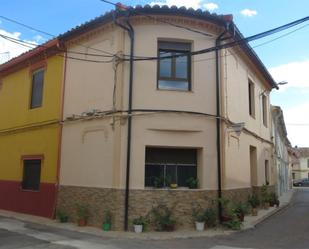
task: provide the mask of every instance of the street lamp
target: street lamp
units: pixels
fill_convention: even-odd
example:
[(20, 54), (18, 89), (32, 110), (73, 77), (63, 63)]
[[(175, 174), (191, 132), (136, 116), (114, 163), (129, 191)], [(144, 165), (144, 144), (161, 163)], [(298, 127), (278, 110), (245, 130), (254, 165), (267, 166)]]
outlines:
[(282, 86), (280, 85), (285, 85), (289, 83), (286, 81), (281, 81), (277, 83), (276, 84), (279, 90), (279, 85)]

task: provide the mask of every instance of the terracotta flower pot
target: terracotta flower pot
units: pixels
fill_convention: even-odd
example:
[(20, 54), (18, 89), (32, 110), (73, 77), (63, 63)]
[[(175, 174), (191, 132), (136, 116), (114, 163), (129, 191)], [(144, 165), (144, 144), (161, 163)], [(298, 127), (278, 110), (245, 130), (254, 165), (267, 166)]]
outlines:
[(270, 205), (270, 203), (269, 202), (265, 202), (264, 205), (264, 209), (267, 210), (269, 209)]
[(246, 215), (242, 214), (238, 214), (237, 216), (240, 221), (243, 222), (244, 222), (244, 216)]
[(256, 208), (252, 208), (251, 212), (252, 214), (252, 216), (257, 216), (258, 214), (258, 209)]
[(231, 217), (226, 215), (222, 215), (221, 217), (221, 221), (223, 222), (227, 222), (232, 220), (232, 218)]
[(87, 219), (83, 218), (79, 218), (81, 219), (78, 219), (77, 224), (78, 222), (78, 226), (82, 226), (80, 227), (85, 226), (87, 225)]
[(175, 230), (175, 225), (173, 224), (169, 224), (164, 226), (164, 231), (171, 232)]

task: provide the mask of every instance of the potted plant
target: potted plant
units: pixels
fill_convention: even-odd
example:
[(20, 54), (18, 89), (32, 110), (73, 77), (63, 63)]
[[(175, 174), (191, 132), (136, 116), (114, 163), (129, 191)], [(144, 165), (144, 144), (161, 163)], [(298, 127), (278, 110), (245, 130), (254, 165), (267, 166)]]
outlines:
[(218, 201), (221, 206), (222, 210), (222, 213), (220, 218), (222, 222), (226, 222), (231, 220), (232, 218), (233, 211), (231, 207), (231, 201), (228, 199), (221, 197)]
[(205, 213), (203, 209), (202, 209), (200, 205), (196, 206), (198, 207), (193, 207), (192, 210), (192, 216), (194, 220), (195, 224), (195, 227), (197, 231), (203, 231), (205, 226)]
[(143, 232), (143, 229), (144, 231), (146, 224), (147, 226), (148, 221), (146, 217), (141, 216), (139, 217), (134, 219), (133, 222), (134, 229), (135, 233), (139, 233)]
[(170, 186), (170, 188), (175, 189), (178, 187), (177, 183), (171, 183)]
[(68, 218), (69, 218), (67, 214), (64, 210), (60, 209), (57, 209), (56, 214), (57, 219), (62, 223), (64, 223), (68, 222)]
[(152, 216), (152, 220), (157, 231), (174, 231), (176, 222), (177, 221), (172, 218), (172, 212), (170, 208), (163, 204), (161, 204), (157, 206), (152, 208), (151, 212)]
[(204, 212), (205, 223), (207, 227), (214, 227), (216, 224), (217, 218), (217, 214), (213, 208), (207, 208)]
[(198, 179), (193, 177), (191, 177), (187, 179), (186, 182), (187, 186), (191, 189), (197, 189), (198, 187)]
[(244, 217), (248, 212), (248, 205), (246, 203), (238, 202), (234, 204), (234, 211), (237, 216), (242, 223), (244, 221)]
[(268, 210), (267, 209), (269, 208), (270, 204), (270, 196), (268, 192), (267, 186), (265, 185), (263, 185), (261, 189), (261, 199), (264, 209)]
[(85, 205), (78, 204), (76, 207), (77, 218), (78, 218), (77, 220), (78, 226), (86, 226), (87, 224), (88, 219), (90, 215), (89, 216), (89, 211), (87, 206)]
[(242, 223), (238, 218), (236, 214), (231, 218), (231, 220), (224, 222), (223, 225), (224, 225), (230, 229), (235, 230), (240, 230), (242, 225)]
[(112, 216), (110, 211), (108, 210), (106, 211), (105, 212), (103, 222), (103, 230), (106, 231), (110, 231), (111, 227), (111, 222)]
[(154, 187), (157, 188), (163, 188), (164, 186), (164, 177), (155, 177), (154, 180)]
[(270, 192), (269, 195), (270, 206), (272, 207), (275, 206), (279, 207), (280, 202), (278, 198), (278, 195), (274, 192)]
[(255, 194), (253, 194), (248, 197), (248, 202), (251, 207), (252, 216), (257, 216), (258, 214), (258, 209), (257, 209), (260, 203), (260, 201), (257, 195)]

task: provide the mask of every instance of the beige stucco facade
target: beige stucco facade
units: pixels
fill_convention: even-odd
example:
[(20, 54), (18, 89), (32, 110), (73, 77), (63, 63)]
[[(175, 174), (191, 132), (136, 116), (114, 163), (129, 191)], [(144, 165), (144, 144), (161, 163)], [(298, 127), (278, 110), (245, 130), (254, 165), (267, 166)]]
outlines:
[[(63, 129), (61, 183), (65, 185), (124, 188), (126, 164), (126, 140), (127, 126), (125, 115), (119, 122), (119, 117), (88, 121), (79, 121), (65, 122)], [(154, 114), (151, 113), (133, 116), (131, 162), (132, 162), (130, 187), (134, 189), (144, 189), (145, 146), (180, 147), (192, 147), (200, 150), (199, 156), (201, 164), (199, 171), (202, 175), (201, 180), (201, 187), (205, 189), (216, 189), (216, 156), (215, 119), (195, 115), (183, 114), (166, 114), (158, 113)], [(156, 81), (157, 63), (153, 61), (135, 63), (135, 71), (133, 97), (133, 109), (166, 109), (186, 111), (191, 111), (215, 114), (215, 61), (211, 60), (192, 64), (193, 72), (192, 92), (157, 90)], [(69, 117), (73, 114), (79, 114), (93, 110), (107, 111), (113, 109), (114, 72), (112, 63), (96, 64), (68, 60), (65, 88), (64, 118)], [(157, 41), (161, 38), (166, 38), (174, 40), (192, 41), (192, 35), (188, 31), (185, 36), (181, 30), (163, 25), (135, 25), (136, 55), (156, 56), (157, 50)], [(101, 50), (128, 53), (129, 42), (124, 31), (114, 27), (106, 32), (97, 34), (90, 42), (85, 41), (83, 45), (97, 48)], [(128, 82), (128, 63), (126, 62), (117, 66), (116, 96), (115, 107), (123, 110), (127, 110)], [(194, 50), (200, 49), (214, 45), (214, 40), (200, 35), (193, 43)], [(69, 46), (69, 51), (81, 51), (81, 46)], [(196, 57), (200, 59), (212, 58), (213, 54)], [(88, 164), (87, 170), (83, 170), (85, 164)], [(93, 172), (101, 172), (93, 176)]]
[[(192, 57), (192, 87), (191, 91), (157, 90), (157, 61), (134, 61), (133, 96), (132, 109), (178, 110), (187, 112), (133, 112), (132, 123), (130, 186), (134, 200), (138, 202), (148, 201), (147, 207), (151, 207), (151, 193), (156, 193), (154, 200), (168, 201), (162, 197), (174, 196), (175, 202), (181, 201), (181, 190), (188, 203), (184, 210), (188, 210), (192, 202), (199, 199), (204, 201), (209, 192), (209, 198), (215, 198), (218, 187), (216, 125), (216, 81), (214, 52)], [(87, 197), (92, 198), (91, 189), (108, 199), (112, 194), (122, 208), (101, 205), (106, 209), (117, 209), (117, 229), (120, 229), (123, 210), (123, 193), (118, 191), (124, 190), (126, 181), (127, 135), (127, 112), (109, 114), (108, 111), (128, 110), (129, 83), (129, 62), (115, 60), (111, 63), (98, 63), (73, 60), (68, 57), (66, 64), (65, 87), (61, 158), (59, 206), (66, 209), (70, 206), (69, 199), (81, 189), (81, 195), (76, 199), (88, 203)], [(244, 53), (235, 49), (225, 49), (220, 51), (221, 112), (222, 187), (231, 197), (230, 190), (237, 190), (244, 199), (250, 192), (252, 187), (259, 187), (265, 184), (265, 160), (269, 161), (270, 186), (276, 182), (273, 176), (271, 130), (268, 95), (271, 88), (269, 84)], [(199, 183), (198, 193), (190, 194), (191, 190), (178, 188), (174, 195), (169, 189), (157, 190), (145, 187), (145, 147), (180, 148), (193, 148), (197, 150), (197, 176)], [(222, 29), (208, 22), (180, 17), (173, 17), (171, 21), (178, 22), (211, 34), (209, 37), (150, 20), (146, 17), (131, 18), (135, 33), (135, 55), (157, 56), (158, 40), (179, 41), (191, 42), (193, 51), (215, 46), (215, 40)], [(129, 54), (129, 39), (127, 33), (112, 23), (108, 23), (71, 41), (66, 44), (69, 51), (88, 53), (92, 50), (84, 48), (89, 47), (115, 54)], [(254, 84), (254, 93), (255, 117), (249, 116), (248, 79)], [(267, 96), (267, 126), (262, 123), (262, 95)], [(244, 122), (245, 126), (240, 135), (236, 134), (230, 126), (230, 122), (237, 123)], [(133, 210), (141, 210), (142, 214), (149, 210), (134, 206), (135, 202), (129, 211), (137, 215)], [(255, 150), (254, 158), (250, 157), (250, 146)], [(93, 57), (80, 55), (81, 59), (93, 59)], [(107, 193), (105, 189), (112, 189), (117, 192)], [(142, 190), (148, 191), (146, 200)], [(167, 191), (163, 195), (153, 191)], [(193, 196), (199, 196), (194, 201)]]

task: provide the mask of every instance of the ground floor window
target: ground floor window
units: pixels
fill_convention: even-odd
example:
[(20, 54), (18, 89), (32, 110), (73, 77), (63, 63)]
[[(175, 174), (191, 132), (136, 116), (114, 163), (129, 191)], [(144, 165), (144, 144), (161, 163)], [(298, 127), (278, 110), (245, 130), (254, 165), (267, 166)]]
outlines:
[(41, 159), (24, 159), (23, 162), (23, 172), (22, 189), (25, 190), (39, 190), (40, 181), (41, 169)]
[(195, 149), (164, 148), (160, 148), (146, 147), (145, 179), (145, 187), (168, 187), (172, 184), (176, 184), (180, 187), (184, 187), (188, 186), (188, 180), (191, 178), (197, 179), (197, 150)]

